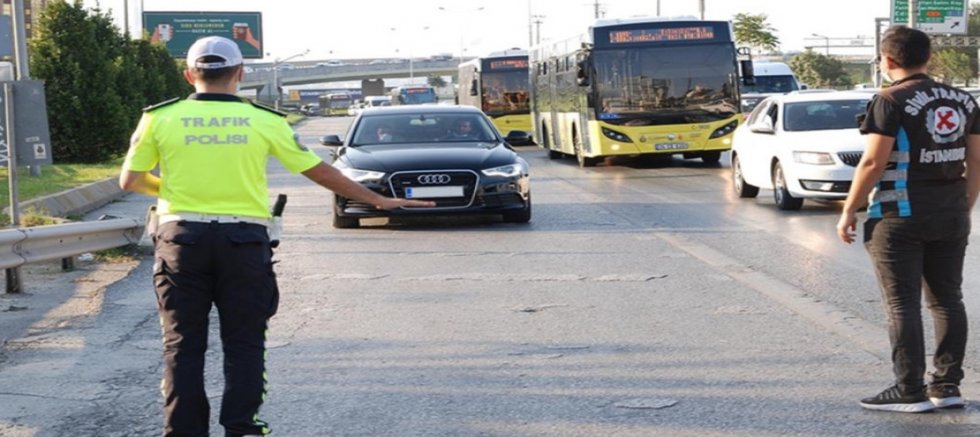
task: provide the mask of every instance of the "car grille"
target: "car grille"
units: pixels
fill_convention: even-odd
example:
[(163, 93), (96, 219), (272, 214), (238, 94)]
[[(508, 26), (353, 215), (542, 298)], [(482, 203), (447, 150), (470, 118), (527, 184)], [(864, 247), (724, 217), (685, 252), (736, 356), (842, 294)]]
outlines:
[(854, 167), (858, 164), (862, 156), (863, 152), (839, 152), (838, 156), (844, 164)]
[[(395, 173), (390, 177), (389, 182), (395, 198), (405, 198), (405, 189), (411, 187), (415, 188), (445, 186), (463, 186), (463, 197), (444, 197), (429, 199), (437, 202), (437, 208), (465, 208), (472, 205), (479, 180), (478, 176), (475, 172), (467, 170), (428, 170), (424, 171), (400, 172)], [(422, 184), (417, 180), (421, 175), (448, 175), (448, 182), (435, 184)]]
[(487, 208), (500, 208), (512, 206), (524, 206), (524, 200), (519, 193), (486, 193), (482, 196), (483, 206)]

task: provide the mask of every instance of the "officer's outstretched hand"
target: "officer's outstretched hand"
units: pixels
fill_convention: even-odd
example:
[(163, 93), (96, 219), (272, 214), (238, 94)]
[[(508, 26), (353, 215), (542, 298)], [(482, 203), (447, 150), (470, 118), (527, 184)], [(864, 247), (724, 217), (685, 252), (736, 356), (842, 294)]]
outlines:
[(408, 199), (386, 197), (375, 206), (379, 209), (390, 210), (405, 207), (435, 207), (436, 203), (432, 201), (424, 201)]

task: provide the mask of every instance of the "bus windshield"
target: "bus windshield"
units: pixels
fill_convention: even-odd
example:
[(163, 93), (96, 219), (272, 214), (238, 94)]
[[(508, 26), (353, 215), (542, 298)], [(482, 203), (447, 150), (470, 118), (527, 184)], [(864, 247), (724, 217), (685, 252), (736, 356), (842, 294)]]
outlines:
[(417, 104), (432, 103), (436, 102), (436, 96), (434, 91), (432, 88), (424, 87), (414, 87), (410, 88), (401, 88), (398, 98), (402, 104)]
[(755, 75), (755, 85), (743, 85), (742, 90), (742, 94), (763, 93), (787, 93), (799, 89), (797, 82), (793, 76), (789, 75)]
[(482, 109), (487, 115), (494, 116), (513, 114), (529, 114), (529, 81), (527, 69), (500, 72), (484, 72), (482, 87), (483, 102)]
[(597, 113), (600, 120), (614, 124), (647, 125), (699, 123), (723, 120), (733, 116), (739, 111), (735, 94), (735, 55), (733, 45), (727, 44), (699, 45), (696, 49), (689, 46), (661, 47), (642, 47), (623, 49), (606, 49), (594, 51), (595, 81)]

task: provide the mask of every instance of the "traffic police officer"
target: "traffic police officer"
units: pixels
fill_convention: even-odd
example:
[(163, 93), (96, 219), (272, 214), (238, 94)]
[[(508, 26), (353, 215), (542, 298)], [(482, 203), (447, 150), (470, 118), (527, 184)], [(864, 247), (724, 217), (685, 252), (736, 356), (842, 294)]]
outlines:
[[(119, 181), (122, 189), (157, 196), (158, 227), (155, 232), (155, 259), (153, 277), (164, 340), (164, 375), (161, 387), (165, 401), (163, 434), (167, 436), (208, 436), (210, 417), (203, 375), (211, 304), (218, 308), (224, 363), (225, 386), (219, 419), (228, 436), (263, 435), (271, 431), (258, 414), (265, 395), (265, 335), (268, 319), (278, 310), (278, 290), (272, 266), (269, 234), (270, 216), (266, 174), (267, 156), (275, 156), (284, 166), (341, 195), (367, 202), (381, 209), (434, 206), (429, 202), (390, 198), (375, 193), (350, 180), (300, 144), (281, 113), (253, 104), (234, 96), (243, 74), (241, 51), (234, 41), (220, 37), (205, 37), (195, 42), (188, 51), (185, 77), (197, 90), (185, 100), (175, 99), (147, 108), (132, 138)], [(159, 165), (159, 177), (149, 173)]]
[[(893, 81), (890, 87), (879, 92), (871, 102), (860, 132), (868, 136), (866, 149), (859, 163), (837, 227), (838, 238), (847, 243), (853, 242), (857, 210), (870, 197), (867, 220), (864, 225), (864, 241), (875, 267), (888, 314), (895, 384), (873, 397), (863, 399), (860, 404), (866, 409), (914, 413), (965, 405), (958, 386), (962, 379), (968, 327), (961, 288), (964, 258), (970, 232), (970, 213), (980, 192), (980, 108), (968, 93), (932, 80), (926, 73), (931, 50), (929, 37), (923, 32), (903, 26), (894, 26), (882, 38), (880, 68)], [(935, 323), (936, 349), (933, 359), (935, 369), (928, 387), (924, 387), (925, 359), (921, 306), (923, 288)]]

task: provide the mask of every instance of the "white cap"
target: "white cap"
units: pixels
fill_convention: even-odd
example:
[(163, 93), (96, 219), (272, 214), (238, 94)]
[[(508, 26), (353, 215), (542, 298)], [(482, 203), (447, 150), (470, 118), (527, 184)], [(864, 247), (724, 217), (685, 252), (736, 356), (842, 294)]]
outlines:
[[(211, 36), (197, 39), (188, 50), (187, 59), (187, 66), (199, 69), (215, 69), (236, 66), (242, 64), (243, 58), (241, 51), (237, 44), (230, 39), (218, 36)], [(210, 62), (198, 62), (202, 57), (211, 56), (222, 58), (224, 61)]]

